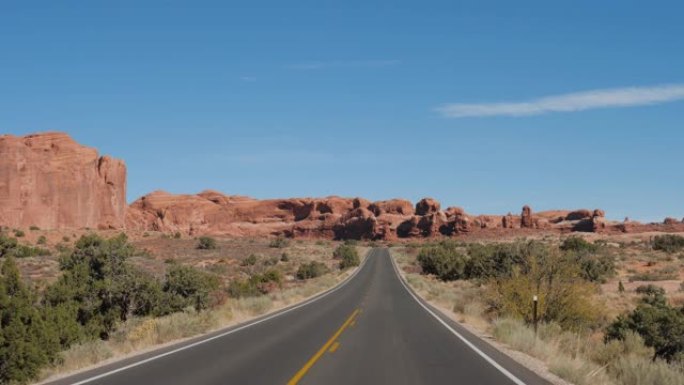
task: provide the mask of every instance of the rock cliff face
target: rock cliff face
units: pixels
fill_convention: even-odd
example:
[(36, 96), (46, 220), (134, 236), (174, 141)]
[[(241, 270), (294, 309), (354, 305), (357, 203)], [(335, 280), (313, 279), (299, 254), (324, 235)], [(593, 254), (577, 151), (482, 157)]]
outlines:
[(106, 156), (100, 157), (96, 150), (78, 144), (65, 134), (46, 133), (24, 137), (0, 136), (0, 225), (14, 227), (38, 226), (45, 229), (65, 229), (80, 228), (175, 232), (193, 235), (206, 234), (237, 236), (275, 236), (350, 239), (379, 239), (390, 240), (399, 238), (457, 236), (476, 234), (495, 237), (505, 235), (524, 236), (538, 231), (555, 232), (639, 232), (654, 231), (675, 232), (684, 231), (684, 222), (669, 217), (661, 224), (644, 224), (628, 221), (618, 223), (607, 220), (602, 210), (565, 210), (534, 212), (530, 206), (523, 206), (520, 215), (470, 215), (461, 208), (452, 206), (442, 211), (440, 201), (426, 197), (416, 204), (400, 199), (371, 202), (362, 198), (345, 198), (337, 197), (258, 200), (247, 197), (225, 195), (215, 191), (207, 191), (194, 195), (174, 195), (159, 191), (147, 195), (126, 206), (126, 169), (123, 162)]
[(180, 232), (191, 235), (206, 234), (237, 236), (274, 236), (349, 239), (368, 239), (391, 240), (401, 238), (453, 236), (474, 234), (498, 236), (507, 234), (522, 235), (537, 231), (564, 232), (623, 232), (642, 227), (625, 228), (622, 224), (607, 221), (602, 210), (551, 211), (534, 214), (530, 206), (525, 206), (519, 216), (508, 214), (504, 216), (487, 215), (471, 216), (459, 207), (450, 207), (442, 212), (438, 201), (428, 198), (419, 201), (415, 211), (409, 201), (397, 200), (373, 202), (360, 198), (345, 198), (339, 197), (260, 200), (237, 196), (229, 196), (213, 191), (206, 191), (196, 195), (174, 195), (163, 192), (155, 192), (139, 199), (129, 207), (126, 221), (128, 229), (142, 231)]
[(21, 137), (6, 135), (0, 137), (0, 225), (15, 227), (37, 226), (46, 229), (75, 228), (122, 228), (124, 224), (126, 205), (126, 168), (123, 162), (106, 156), (100, 157), (95, 149), (81, 146), (64, 133), (46, 133)]

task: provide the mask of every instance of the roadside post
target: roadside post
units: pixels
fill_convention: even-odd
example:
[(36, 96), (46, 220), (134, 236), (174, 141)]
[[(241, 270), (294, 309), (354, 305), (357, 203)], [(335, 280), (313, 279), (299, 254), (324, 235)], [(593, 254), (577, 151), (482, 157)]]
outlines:
[(538, 296), (534, 294), (533, 299), (533, 321), (534, 327), (535, 337), (537, 336), (538, 324)]

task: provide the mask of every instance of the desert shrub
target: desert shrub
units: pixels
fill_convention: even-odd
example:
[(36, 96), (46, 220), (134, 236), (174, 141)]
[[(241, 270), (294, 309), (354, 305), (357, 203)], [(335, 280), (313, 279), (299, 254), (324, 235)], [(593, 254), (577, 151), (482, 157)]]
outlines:
[(454, 280), (465, 278), (465, 273), (467, 257), (455, 247), (453, 243), (449, 242), (443, 242), (436, 245), (423, 247), (417, 256), (417, 260), (422, 269), (425, 274), (432, 274), (445, 281)]
[(305, 263), (300, 265), (296, 273), (296, 277), (301, 280), (304, 280), (318, 277), (323, 275), (329, 272), (328, 267), (323, 263), (316, 261), (312, 261), (309, 263)]
[(217, 243), (215, 239), (211, 237), (205, 236), (203, 236), (198, 239), (197, 249), (204, 250), (212, 250), (217, 248)]
[(47, 242), (47, 238), (45, 236), (41, 235), (37, 240), (37, 244), (40, 245), (45, 245)]
[(18, 230), (18, 229), (14, 231), (14, 233), (15, 237), (20, 238), (25, 236), (25, 232), (22, 230)]
[(333, 253), (333, 257), (340, 260), (339, 267), (340, 265), (340, 269), (345, 269), (351, 267), (358, 266), (360, 263), (360, 259), (356, 247), (347, 244), (343, 244), (336, 248)]
[(42, 367), (53, 361), (59, 348), (59, 342), (52, 327), (46, 323), (40, 309), (36, 307), (36, 294), (23, 283), (14, 260), (11, 256), (5, 259), (0, 270), (0, 383), (25, 383), (34, 378)]
[(230, 282), (227, 291), (229, 296), (235, 298), (241, 298), (252, 297), (257, 296), (261, 294), (257, 287), (248, 279), (235, 279)]
[(679, 235), (671, 234), (666, 234), (664, 235), (656, 235), (651, 241), (651, 247), (655, 250), (659, 250), (664, 251), (668, 253), (673, 253), (684, 249), (684, 237)]
[(289, 240), (281, 236), (278, 236), (278, 237), (274, 239), (269, 243), (269, 247), (274, 248), (284, 248), (289, 246)]
[(175, 238), (173, 239), (180, 239), (182, 236), (181, 232), (177, 232), (179, 231), (175, 232), (173, 237)]
[(215, 275), (207, 273), (191, 267), (176, 264), (171, 266), (167, 272), (163, 290), (168, 296), (168, 303), (170, 312), (179, 311), (187, 307), (192, 306), (198, 311), (206, 309), (212, 305), (210, 296), (213, 291), (217, 290), (219, 283), (218, 279)]
[(468, 254), (469, 258), (465, 267), (465, 274), (468, 279), (485, 279), (510, 276), (515, 267), (526, 269), (525, 265), (528, 259), (527, 255), (532, 250), (539, 247), (537, 243), (516, 242), (509, 244), (490, 244), (486, 245), (478, 244), (472, 244), (468, 246)]
[(577, 330), (594, 324), (599, 319), (599, 311), (592, 301), (592, 296), (595, 291), (595, 287), (581, 279), (579, 269), (573, 260), (567, 257), (556, 248), (550, 247), (540, 248), (536, 244), (533, 249), (529, 250), (524, 264), (514, 268), (511, 275), (490, 279), (488, 302), (491, 310), (500, 315), (518, 318), (530, 323), (533, 319), (532, 297), (538, 295), (538, 315), (541, 322), (556, 322), (564, 328)]
[(583, 238), (578, 236), (572, 236), (564, 240), (560, 246), (560, 249), (564, 251), (571, 251), (585, 253), (593, 253), (597, 251), (599, 247), (596, 244), (589, 242)]
[(666, 292), (663, 288), (652, 284), (642, 285), (636, 288), (636, 293), (647, 297), (661, 298), (665, 301), (665, 296)]
[(43, 248), (30, 246), (19, 244), (16, 238), (13, 238), (0, 234), (0, 257), (6, 257), (11, 256), (15, 258), (24, 258), (36, 256), (45, 256), (51, 254), (49, 250)]
[(276, 257), (271, 257), (263, 260), (263, 265), (266, 266), (273, 266), (277, 265), (280, 260), (280, 258)]
[(678, 235), (670, 234), (664, 234), (666, 235), (655, 236), (652, 241), (652, 246), (654, 250), (661, 250), (670, 253), (676, 252), (684, 249), (684, 237)]
[(29, 228), (30, 231), (38, 231), (41, 229), (37, 226), (33, 225), (32, 224)]
[(47, 288), (44, 298), (45, 307), (72, 311), (71, 315), (84, 329), (84, 335), (107, 339), (118, 323), (127, 319), (132, 315), (144, 315), (151, 311), (159, 298), (153, 298), (155, 284), (153, 278), (132, 267), (127, 261), (129, 257), (135, 255), (136, 251), (127, 241), (126, 235), (121, 235), (107, 240), (96, 235), (87, 235), (80, 238), (71, 252), (67, 253), (60, 258), (60, 267), (62, 274), (58, 280)]
[(253, 254), (251, 254), (241, 262), (241, 265), (244, 266), (253, 266), (258, 262), (258, 258), (257, 255)]
[(288, 254), (284, 252), (283, 252), (280, 258), (280, 261), (283, 262), (288, 262), (290, 259)]
[(228, 289), (228, 294), (234, 298), (240, 298), (253, 297), (269, 293), (276, 287), (281, 287), (283, 278), (281, 271), (274, 269), (270, 269), (261, 274), (255, 274), (246, 279), (236, 279), (230, 282)]
[(581, 277), (588, 281), (595, 282), (605, 283), (609, 277), (615, 275), (615, 262), (613, 257), (609, 255), (593, 255), (580, 253), (576, 253), (574, 256), (580, 268), (580, 273)]
[(641, 336), (647, 346), (654, 348), (654, 358), (660, 358), (670, 361), (676, 360), (681, 361), (684, 357), (684, 308), (675, 308), (668, 305), (662, 289), (655, 286), (649, 285), (642, 288), (641, 293), (645, 296), (635, 310), (625, 315), (620, 315), (607, 329), (605, 335), (606, 342), (614, 339), (623, 340), (628, 332), (635, 332)]
[(71, 240), (69, 236), (63, 236), (62, 239), (63, 242), (70, 242), (70, 240)]

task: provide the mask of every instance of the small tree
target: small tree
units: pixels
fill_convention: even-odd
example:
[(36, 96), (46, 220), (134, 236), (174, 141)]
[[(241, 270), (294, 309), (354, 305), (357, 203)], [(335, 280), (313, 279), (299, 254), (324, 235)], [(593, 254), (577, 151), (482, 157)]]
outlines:
[(179, 311), (188, 306), (192, 306), (198, 311), (211, 307), (210, 294), (218, 288), (219, 282), (217, 277), (211, 274), (203, 272), (191, 267), (173, 264), (167, 273), (163, 291), (169, 295), (170, 304), (171, 311)]
[(353, 245), (345, 243), (339, 246), (334, 250), (333, 254), (333, 258), (340, 260), (339, 267), (340, 265), (340, 269), (345, 269), (351, 267), (358, 266), (360, 263), (360, 259), (356, 247)]
[(441, 245), (423, 247), (418, 255), (417, 260), (424, 273), (428, 274), (432, 274), (436, 276), (440, 279), (446, 281), (461, 279), (465, 278), (466, 264), (468, 258), (454, 247), (450, 244), (439, 244)]
[(50, 326), (46, 324), (39, 309), (36, 305), (35, 293), (22, 282), (18, 269), (12, 257), (7, 257), (3, 263), (0, 272), (0, 383), (25, 383), (36, 377), (39, 372), (40, 368), (51, 362), (56, 356), (59, 346), (58, 340), (51, 330)]

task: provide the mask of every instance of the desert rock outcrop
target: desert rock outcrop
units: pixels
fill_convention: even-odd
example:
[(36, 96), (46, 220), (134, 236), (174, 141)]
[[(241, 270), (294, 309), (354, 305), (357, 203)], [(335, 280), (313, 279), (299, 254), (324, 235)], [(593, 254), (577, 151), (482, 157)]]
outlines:
[(534, 213), (529, 206), (524, 206), (520, 215), (486, 215), (472, 216), (460, 207), (452, 207), (442, 210), (439, 202), (431, 198), (421, 199), (415, 206), (407, 200), (395, 199), (372, 202), (362, 198), (346, 198), (342, 197), (275, 199), (261, 200), (209, 190), (193, 195), (175, 195), (159, 191), (143, 196), (130, 205), (126, 206), (126, 168), (123, 162), (106, 156), (99, 156), (96, 150), (78, 144), (66, 134), (46, 133), (22, 137), (0, 136), (0, 225), (21, 228), (36, 226), (46, 229), (116, 229), (136, 231), (180, 232), (191, 235), (209, 234), (233, 236), (274, 236), (355, 239), (391, 239), (413, 237), (436, 237), (485, 234), (523, 236), (535, 231), (569, 232), (573, 231), (610, 232), (684, 231), (684, 223), (669, 217), (662, 223), (615, 222), (607, 219), (603, 210), (553, 210)]
[(96, 229), (123, 228), (126, 208), (126, 167), (122, 161), (106, 156), (99, 156), (95, 149), (80, 145), (64, 133), (44, 133), (19, 137), (8, 135), (0, 136), (0, 224), (13, 227), (37, 226), (44, 229), (77, 228), (91, 228)]

